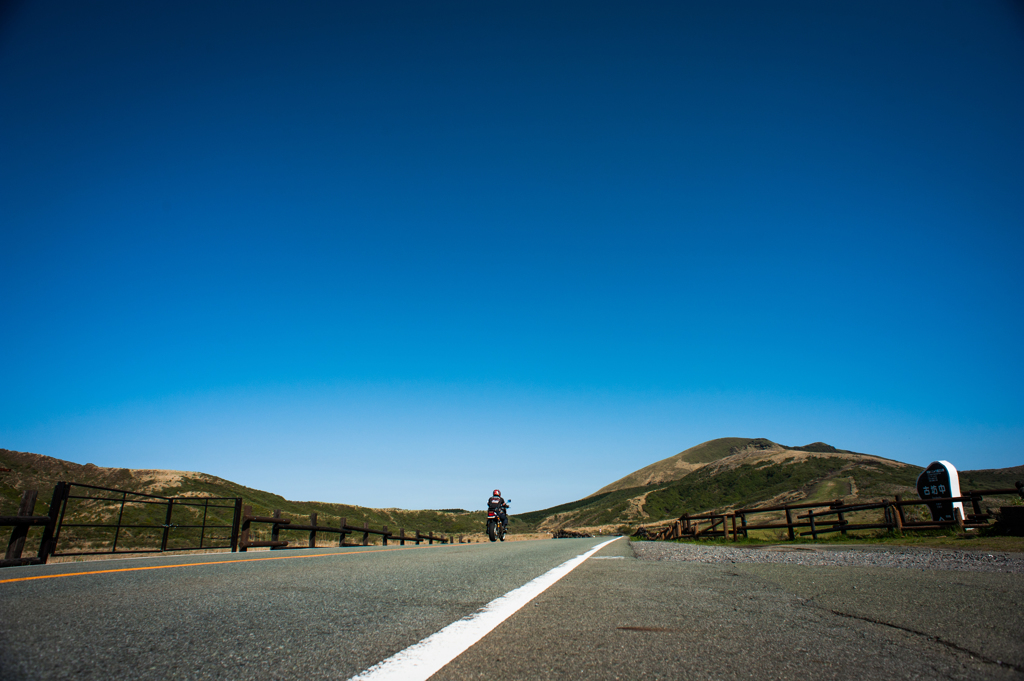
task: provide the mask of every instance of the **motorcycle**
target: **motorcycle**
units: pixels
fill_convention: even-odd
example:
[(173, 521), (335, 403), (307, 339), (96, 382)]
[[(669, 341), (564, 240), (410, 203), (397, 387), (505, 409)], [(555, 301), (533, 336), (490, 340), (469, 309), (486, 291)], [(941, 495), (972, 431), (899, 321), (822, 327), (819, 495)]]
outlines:
[[(504, 542), (507, 530), (506, 524), (502, 522), (500, 514), (495, 510), (488, 509), (487, 514), (487, 534), (491, 543), (500, 540)], [(511, 500), (506, 500), (506, 506), (511, 504)]]

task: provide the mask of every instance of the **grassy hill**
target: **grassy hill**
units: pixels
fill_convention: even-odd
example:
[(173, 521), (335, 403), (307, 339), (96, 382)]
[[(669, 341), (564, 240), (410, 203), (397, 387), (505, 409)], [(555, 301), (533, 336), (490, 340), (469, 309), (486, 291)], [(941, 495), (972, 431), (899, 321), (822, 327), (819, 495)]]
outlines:
[(15, 515), (23, 490), (34, 489), (40, 491), (35, 513), (47, 514), (52, 489), (57, 481), (65, 481), (164, 496), (196, 496), (243, 497), (243, 503), (252, 506), (257, 515), (268, 515), (278, 508), (287, 517), (303, 517), (316, 511), (320, 525), (336, 524), (343, 516), (351, 526), (368, 522), (373, 528), (388, 527), (457, 535), (484, 532), (485, 518), (483, 512), (468, 512), (460, 509), (426, 510), (378, 509), (323, 502), (292, 501), (272, 493), (247, 487), (215, 476), (197, 472), (162, 470), (149, 470), (99, 467), (91, 464), (82, 465), (38, 454), (0, 449), (0, 467), (9, 468), (10, 472), (0, 472), (0, 515)]
[(976, 490), (1014, 487), (1014, 482), (1024, 480), (1024, 465), (1000, 469), (987, 469), (959, 472), (960, 485), (962, 490)]
[[(527, 527), (542, 531), (563, 528), (602, 530), (625, 529), (680, 517), (684, 513), (699, 513), (712, 510), (725, 511), (741, 507), (843, 499), (845, 503), (863, 502), (902, 495), (916, 498), (916, 480), (922, 468), (886, 458), (839, 449), (821, 442), (800, 446), (785, 446), (763, 438), (723, 438), (706, 442), (638, 470), (606, 486), (584, 499), (517, 516)], [(961, 489), (1013, 488), (1015, 480), (1024, 479), (1024, 465), (1012, 469), (960, 471)]]
[(722, 438), (703, 443), (638, 470), (598, 490), (592, 496), (614, 491), (649, 486), (680, 479), (707, 463), (719, 460), (730, 455), (733, 451), (747, 446), (752, 440), (748, 438)]
[(899, 462), (840, 449), (827, 444), (818, 442), (803, 446), (792, 447), (778, 444), (763, 438), (740, 438), (730, 437), (708, 441), (638, 470), (600, 489), (591, 496), (617, 490), (650, 486), (679, 480), (707, 465), (731, 467), (744, 459), (762, 459), (767, 456), (784, 457), (776, 456), (792, 453), (798, 458), (805, 458), (808, 453), (832, 454), (842, 458), (852, 457), (859, 458), (865, 457), (898, 466), (906, 465)]

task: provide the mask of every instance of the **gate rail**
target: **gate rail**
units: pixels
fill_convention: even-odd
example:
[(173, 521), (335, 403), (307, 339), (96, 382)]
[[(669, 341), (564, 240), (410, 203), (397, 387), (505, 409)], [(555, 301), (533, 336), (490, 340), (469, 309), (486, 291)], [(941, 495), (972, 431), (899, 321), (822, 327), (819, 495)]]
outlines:
[[(104, 555), (119, 553), (140, 553), (230, 548), (233, 552), (237, 549), (239, 518), (242, 499), (224, 497), (169, 497), (76, 483), (58, 483), (54, 496), (55, 500), (62, 485), (63, 493), (59, 502), (60, 513), (52, 540), (53, 546), (49, 554), (53, 556)], [(110, 550), (57, 552), (56, 546), (63, 528), (106, 528), (115, 530)], [(65, 522), (68, 505), (72, 499), (86, 501), (111, 502), (119, 506), (116, 523), (84, 522)], [(118, 550), (118, 543), (123, 529), (152, 529), (161, 531), (160, 548), (132, 548)], [(163, 522), (158, 524), (148, 523), (125, 523), (125, 504), (149, 506), (166, 506)], [(168, 547), (172, 529), (187, 530), (200, 530), (198, 545)], [(180, 524), (172, 522), (175, 507), (182, 508), (202, 508), (202, 519), (200, 524)], [(233, 513), (232, 524), (210, 522), (210, 509), (231, 509)], [(229, 544), (217, 543), (218, 538), (212, 537), (207, 541), (207, 530), (230, 529)], [(103, 493), (113, 493), (114, 496), (84, 493), (74, 494), (75, 488)]]
[[(213, 549), (237, 550), (242, 498), (170, 497), (62, 481), (55, 485), (47, 516), (34, 514), (38, 492), (34, 489), (23, 493), (17, 516), (0, 516), (0, 526), (13, 527), (4, 560), (0, 560), (0, 567), (43, 564), (52, 556), (103, 555)], [(69, 528), (98, 529), (114, 532), (109, 550), (57, 551), (62, 531)], [(116, 507), (116, 522), (68, 522), (68, 508), (73, 499), (93, 505), (92, 514), (106, 509), (102, 507), (105, 502)], [(160, 533), (159, 547), (118, 546), (123, 530), (154, 530)], [(146, 507), (166, 506), (161, 522), (132, 522), (132, 513), (126, 518), (125, 505)], [(29, 529), (34, 526), (44, 527), (36, 557), (22, 557)], [(173, 530), (198, 531), (198, 544), (170, 545)], [(175, 508), (193, 509), (187, 513), (202, 518), (197, 522), (174, 523)], [(231, 511), (231, 524), (216, 521), (217, 512)], [(210, 536), (210, 531), (230, 530), (229, 537)], [(71, 517), (82, 510), (72, 508)]]
[[(60, 483), (55, 487), (48, 516), (33, 515), (38, 495), (37, 489), (23, 492), (17, 516), (0, 516), (0, 526), (13, 526), (4, 559), (0, 561), (0, 567), (44, 564), (54, 545), (53, 533), (57, 522), (59, 503), (59, 494), (63, 493), (61, 485), (66, 483)], [(40, 525), (45, 526), (37, 557), (22, 557), (29, 528)]]

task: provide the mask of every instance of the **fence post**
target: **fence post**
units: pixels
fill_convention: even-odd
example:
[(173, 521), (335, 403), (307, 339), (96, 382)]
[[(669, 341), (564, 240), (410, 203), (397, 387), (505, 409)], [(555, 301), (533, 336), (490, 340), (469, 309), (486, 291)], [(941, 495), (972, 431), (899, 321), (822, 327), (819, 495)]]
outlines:
[(167, 546), (173, 511), (173, 499), (168, 499), (167, 508), (161, 542), (161, 550), (162, 552), (167, 550)]
[[(20, 559), (27, 536), (29, 526), (27, 525), (17, 525), (13, 528), (5, 556), (6, 560)], [(34, 515), (34, 510), (38, 494), (38, 490), (28, 490), (23, 492), (17, 516), (30, 516)]]
[(346, 518), (341, 516), (339, 530), (340, 528), (339, 537), (339, 547), (345, 546), (345, 539), (347, 532), (346, 527), (347, 529)]
[(400, 546), (404, 546), (405, 544), (405, 535), (404, 528), (400, 528), (399, 532), (399, 536)]
[[(271, 541), (279, 541), (279, 536), (280, 526), (276, 523), (272, 525)], [(279, 509), (275, 509), (273, 513), (273, 517), (277, 519), (281, 518), (281, 512)], [(271, 546), (271, 550), (275, 550), (279, 548), (275, 546)]]
[(973, 495), (973, 491), (968, 493), (972, 495), (971, 501), (975, 516), (982, 516), (982, 510), (980, 504), (980, 497)]
[(253, 514), (251, 505), (243, 505), (242, 510), (243, 517), (242, 520), (240, 534), (240, 552), (247, 552), (248, 546), (250, 542), (250, 536), (251, 518)]
[(808, 516), (810, 524), (811, 531), (812, 537), (815, 541), (817, 538), (817, 532), (814, 519), (814, 514), (813, 509), (809, 511)]
[(309, 548), (316, 548), (316, 537), (317, 531), (315, 528), (317, 525), (317, 520), (318, 514), (314, 512), (310, 514), (310, 526), (314, 528), (310, 531), (309, 536)]
[(736, 542), (738, 541), (738, 538), (736, 522), (736, 517), (734, 513), (732, 516), (732, 527), (733, 541)]
[(387, 547), (388, 543), (388, 528), (385, 524), (382, 529), (382, 545)]
[(418, 530), (416, 530), (415, 538), (415, 542), (418, 547), (420, 545), (421, 537), (421, 532)]
[(785, 509), (787, 524), (788, 536), (791, 541), (795, 539), (795, 534), (791, 511), (789, 505), (786, 505)]
[(122, 494), (122, 498), (116, 528), (112, 545), (112, 553), (116, 553), (117, 542), (118, 542), (123, 516), (124, 507), (126, 503), (126, 499), (129, 492), (125, 491)]
[(901, 506), (902, 499), (900, 495), (895, 495), (895, 499), (896, 503), (895, 508), (896, 509), (897, 521), (900, 532), (902, 535), (903, 525), (906, 523), (905, 518), (902, 505)]
[(201, 531), (200, 537), (199, 548), (202, 550), (205, 539), (206, 521), (207, 523), (209, 504), (209, 499), (204, 500), (204, 506)]
[(232, 524), (230, 541), (231, 545), (230, 550), (232, 552), (237, 552), (238, 548), (239, 530), (240, 521), (242, 509), (242, 498), (235, 498), (235, 505)]
[(959, 507), (954, 508), (954, 517), (957, 524), (961, 531), (965, 530), (964, 529), (964, 517)]
[(892, 505), (893, 513), (892, 511), (893, 520), (897, 533), (902, 536), (903, 532), (903, 525), (902, 520), (901, 507), (897, 505)]
[(48, 514), (50, 519), (44, 530), (41, 540), (38, 555), (39, 559), (45, 564), (50, 554), (54, 553), (56, 548), (56, 538), (58, 519), (62, 517), (61, 508), (65, 501), (70, 484), (60, 480), (55, 486), (51, 500)]
[(362, 544), (364, 546), (368, 546), (369, 535), (368, 531), (369, 527), (368, 521), (364, 521), (363, 527), (364, 533), (363, 531)]
[(744, 512), (741, 516), (741, 526), (745, 539), (749, 538), (748, 535), (746, 515)]
[[(845, 527), (845, 517), (843, 512), (839, 511), (837, 514), (837, 518), (840, 524), (840, 531), (843, 536), (847, 536), (847, 531)], [(835, 508), (840, 509), (844, 504), (842, 499), (837, 499), (835, 502)]]

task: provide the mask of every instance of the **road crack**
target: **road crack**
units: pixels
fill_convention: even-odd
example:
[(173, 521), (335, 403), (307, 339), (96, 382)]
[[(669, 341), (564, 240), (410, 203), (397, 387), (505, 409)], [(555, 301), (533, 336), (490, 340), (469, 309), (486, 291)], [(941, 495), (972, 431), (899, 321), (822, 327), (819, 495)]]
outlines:
[(964, 647), (935, 635), (868, 616), (853, 614), (831, 609), (820, 605), (810, 599), (808, 603), (814, 607), (831, 613), (835, 615), (868, 622), (885, 626), (923, 637), (949, 648), (969, 655), (982, 662), (1008, 668), (1024, 674), (1024, 666), (993, 659), (975, 651)]

